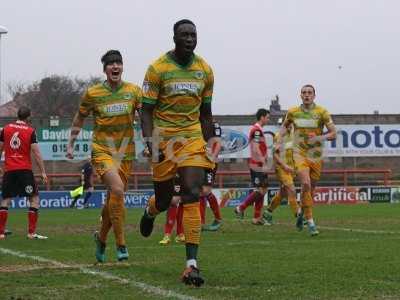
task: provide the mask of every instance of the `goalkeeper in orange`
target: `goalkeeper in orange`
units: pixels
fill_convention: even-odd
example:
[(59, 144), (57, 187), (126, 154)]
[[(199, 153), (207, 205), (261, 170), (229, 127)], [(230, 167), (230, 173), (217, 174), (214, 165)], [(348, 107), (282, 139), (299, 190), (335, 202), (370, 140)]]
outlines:
[[(275, 167), (276, 176), (280, 183), (280, 189), (276, 195), (273, 198), (263, 215), (266, 225), (273, 225), (273, 212), (280, 204), (282, 199), (287, 198), (289, 204), (293, 214), (296, 217), (301, 214), (301, 209), (296, 200), (296, 192), (294, 183), (295, 167), (293, 156), (293, 126), (289, 124), (288, 132), (283, 139), (283, 151), (277, 147), (276, 143), (279, 139), (279, 131), (275, 134), (274, 138), (273, 159)], [(277, 123), (282, 126), (282, 117)]]
[[(311, 236), (315, 236), (319, 234), (313, 216), (313, 212), (312, 208), (313, 204), (312, 194), (317, 182), (320, 178), (323, 163), (322, 158), (322, 149), (324, 140), (332, 140), (336, 138), (336, 128), (328, 111), (324, 108), (314, 103), (315, 97), (315, 89), (312, 85), (309, 84), (302, 86), (300, 94), (303, 104), (289, 109), (280, 131), (280, 137), (277, 142), (277, 147), (282, 147), (283, 143), (283, 138), (288, 132), (291, 125), (294, 127), (293, 146), (293, 157), (297, 176), (301, 184), (301, 200), (302, 212), (298, 215), (296, 224), (300, 231), (303, 227), (303, 217), (307, 222), (309, 232)], [(324, 127), (327, 127), (327, 133), (323, 132)]]
[(122, 80), (123, 66), (122, 56), (118, 50), (109, 50), (102, 56), (101, 60), (106, 79), (103, 83), (97, 84), (88, 88), (81, 101), (78, 111), (73, 120), (70, 137), (67, 149), (67, 158), (73, 159), (74, 143), (83, 125), (85, 118), (92, 114), (94, 121), (92, 144), (92, 164), (107, 189), (107, 198), (102, 210), (100, 231), (95, 233), (96, 251), (95, 255), (98, 262), (104, 262), (106, 242), (108, 233), (112, 228), (115, 236), (117, 255), (119, 261), (128, 259), (129, 254), (126, 245), (124, 229), (125, 216), (124, 193), (126, 189), (135, 153), (134, 138), (134, 123), (135, 111), (141, 107), (142, 92), (140, 88), (136, 85)]

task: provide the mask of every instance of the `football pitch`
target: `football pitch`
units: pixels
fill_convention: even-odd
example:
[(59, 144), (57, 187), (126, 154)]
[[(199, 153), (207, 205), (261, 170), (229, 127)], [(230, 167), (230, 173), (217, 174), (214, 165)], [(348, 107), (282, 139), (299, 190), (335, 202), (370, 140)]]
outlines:
[[(315, 206), (315, 218), (321, 234), (316, 237), (310, 237), (306, 230), (297, 233), (287, 207), (280, 207), (274, 215), (275, 226), (256, 226), (250, 224), (252, 209), (247, 209), (245, 218), (242, 222), (234, 218), (232, 208), (223, 208), (224, 225), (219, 232), (203, 232), (199, 256), (199, 266), (206, 281), (202, 288), (187, 287), (178, 280), (184, 267), (185, 250), (183, 245), (174, 242), (167, 246), (160, 246), (157, 242), (161, 239), (165, 214), (160, 215), (157, 220), (155, 230), (149, 239), (141, 238), (137, 225), (143, 209), (131, 209), (127, 211), (127, 244), (130, 255), (128, 262), (117, 263), (112, 232), (107, 247), (107, 263), (100, 265), (95, 263), (92, 233), (97, 227), (100, 210), (44, 210), (40, 212), (38, 233), (49, 236), (49, 240), (29, 240), (25, 238), (26, 210), (10, 210), (8, 226), (14, 233), (5, 240), (0, 241), (0, 299), (400, 299), (400, 204), (366, 204), (360, 205)], [(207, 209), (207, 219), (211, 221), (211, 211)]]

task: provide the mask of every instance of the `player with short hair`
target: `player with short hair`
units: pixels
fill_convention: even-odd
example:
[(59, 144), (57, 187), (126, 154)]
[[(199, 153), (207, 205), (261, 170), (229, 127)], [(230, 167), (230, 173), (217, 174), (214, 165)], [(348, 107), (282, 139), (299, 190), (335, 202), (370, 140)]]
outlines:
[[(315, 236), (319, 234), (313, 218), (312, 209), (313, 201), (312, 194), (317, 182), (320, 178), (322, 167), (322, 148), (324, 140), (332, 140), (336, 138), (336, 129), (328, 110), (314, 103), (315, 97), (315, 89), (312, 85), (308, 84), (302, 87), (300, 94), (302, 101), (301, 105), (289, 109), (280, 131), (281, 139), (277, 142), (278, 146), (282, 143), (282, 139), (287, 133), (292, 124), (294, 128), (293, 147), (293, 156), (297, 175), (301, 183), (301, 198), (302, 212), (297, 219), (296, 225), (300, 231), (303, 226), (303, 217), (307, 222), (310, 235)], [(329, 132), (322, 133), (325, 126)]]
[(181, 199), (183, 206), (183, 222), (186, 241), (186, 267), (182, 276), (182, 281), (187, 284), (201, 286), (204, 282), (199, 271), (197, 261), (197, 253), (200, 242), (201, 222), (199, 204), (199, 195), (204, 179), (206, 169), (214, 168), (214, 164), (206, 154), (206, 143), (213, 137), (212, 114), (211, 105), (214, 79), (212, 70), (205, 60), (193, 53), (197, 43), (197, 33), (195, 24), (191, 20), (184, 19), (174, 23), (174, 38), (175, 48), (163, 55), (149, 66), (144, 79), (143, 90), (142, 130), (146, 143), (146, 151), (152, 154), (153, 181), (156, 199), (149, 202), (140, 223), (140, 231), (143, 236), (148, 237), (152, 232), (155, 217), (161, 212), (167, 210), (170, 205), (174, 188), (173, 180), (177, 172), (181, 179)]
[(0, 240), (5, 239), (6, 237), (5, 227), (8, 219), (8, 209), (12, 198), (18, 196), (23, 197), (27, 197), (30, 204), (28, 211), (28, 230), (27, 239), (47, 239), (47, 237), (37, 234), (36, 230), (39, 213), (39, 208), (40, 204), (37, 185), (32, 170), (31, 153), (40, 169), (43, 182), (47, 184), (47, 176), (37, 140), (35, 129), (29, 123), (31, 112), (28, 107), (22, 106), (17, 111), (18, 120), (8, 124), (0, 131), (0, 158), (3, 151), (5, 152), (4, 172), (2, 182), (2, 199), (0, 202)]
[(266, 173), (267, 153), (267, 146), (266, 141), (262, 127), (268, 124), (270, 112), (267, 110), (262, 108), (257, 111), (256, 116), (257, 122), (252, 125), (250, 129), (249, 136), (250, 154), (249, 165), (252, 185), (255, 189), (251, 192), (241, 204), (234, 209), (234, 212), (237, 218), (243, 219), (245, 209), (254, 203), (254, 212), (252, 222), (255, 225), (264, 225), (265, 222), (261, 215), (261, 211), (264, 203), (264, 199), (267, 189), (267, 184), (268, 174)]
[(92, 165), (107, 188), (107, 198), (102, 210), (100, 231), (95, 233), (96, 251), (96, 258), (98, 262), (105, 262), (105, 249), (108, 232), (113, 228), (117, 250), (117, 257), (119, 261), (128, 259), (129, 255), (126, 245), (124, 229), (125, 216), (124, 193), (127, 189), (128, 179), (132, 166), (132, 162), (135, 156), (134, 133), (134, 123), (135, 111), (141, 107), (141, 100), (142, 96), (141, 89), (136, 85), (122, 80), (123, 62), (121, 53), (117, 50), (109, 50), (102, 56), (101, 60), (106, 78), (104, 82), (90, 87), (84, 94), (80, 104), (79, 109), (74, 118), (67, 150), (67, 158), (73, 159), (74, 143), (83, 125), (85, 118), (92, 114), (94, 119), (94, 125), (92, 143)]
[[(283, 139), (283, 149), (277, 148), (276, 142), (280, 139), (278, 131), (275, 135), (274, 138), (273, 159), (277, 178), (280, 184), (280, 189), (272, 199), (263, 215), (266, 225), (273, 225), (273, 211), (280, 205), (282, 198), (287, 198), (289, 204), (293, 213), (296, 218), (301, 213), (301, 209), (296, 200), (296, 192), (294, 182), (294, 172), (295, 174), (293, 155), (293, 137), (292, 126)], [(278, 125), (282, 125), (284, 119), (280, 118), (278, 121)]]

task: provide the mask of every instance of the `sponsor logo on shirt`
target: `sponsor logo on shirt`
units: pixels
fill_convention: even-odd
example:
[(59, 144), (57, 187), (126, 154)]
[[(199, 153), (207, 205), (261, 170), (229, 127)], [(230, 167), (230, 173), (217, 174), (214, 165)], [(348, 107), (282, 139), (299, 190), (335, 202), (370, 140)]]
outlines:
[(131, 94), (133, 93), (127, 93), (123, 95), (123, 99), (127, 100), (131, 99), (133, 95)]
[(127, 113), (129, 108), (129, 104), (127, 103), (115, 103), (113, 104), (109, 104), (104, 106), (103, 108), (103, 112), (108, 116), (113, 116), (122, 115)]
[(184, 94), (196, 95), (196, 96), (200, 95), (203, 87), (203, 84), (195, 82), (172, 82), (174, 83), (167, 84), (165, 87), (165, 91), (167, 95), (186, 95)]
[(300, 118), (296, 118), (294, 121), (296, 127), (301, 128), (318, 128), (318, 120), (314, 119), (308, 119)]

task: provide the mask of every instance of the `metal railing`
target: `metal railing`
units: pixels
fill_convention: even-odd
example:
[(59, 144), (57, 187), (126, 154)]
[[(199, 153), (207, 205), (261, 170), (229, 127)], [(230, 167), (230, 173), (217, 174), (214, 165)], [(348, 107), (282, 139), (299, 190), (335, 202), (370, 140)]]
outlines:
[[(368, 174), (375, 174), (383, 176), (376, 180), (377, 184), (382, 183), (385, 187), (391, 184), (392, 169), (327, 169), (322, 171), (322, 175), (341, 175), (342, 181), (343, 186), (348, 186), (349, 182), (349, 175)], [(248, 176), (250, 171), (227, 171), (221, 170), (217, 172), (216, 184), (219, 188), (223, 188), (226, 176), (232, 177), (239, 176)], [(50, 190), (52, 186), (52, 180), (58, 178), (80, 178), (81, 174), (79, 173), (56, 173), (52, 174), (47, 174), (49, 179), (45, 189)], [(148, 177), (151, 182), (151, 172), (144, 171), (142, 172), (134, 172), (130, 174), (133, 179), (133, 188), (138, 190), (139, 184), (139, 178)], [(271, 176), (275, 176), (275, 172), (273, 170), (266, 172)], [(40, 177), (40, 175), (35, 175), (36, 177)]]

